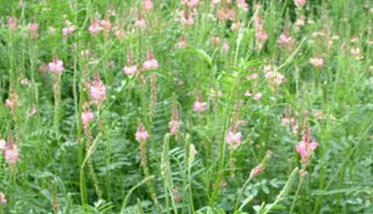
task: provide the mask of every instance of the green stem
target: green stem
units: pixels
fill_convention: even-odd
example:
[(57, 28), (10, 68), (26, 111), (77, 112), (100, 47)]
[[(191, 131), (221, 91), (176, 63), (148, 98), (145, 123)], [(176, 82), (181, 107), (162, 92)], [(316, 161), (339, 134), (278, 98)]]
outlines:
[(299, 192), (300, 192), (302, 184), (304, 180), (304, 176), (301, 176), (301, 179), (297, 187), (297, 188), (294, 199), (291, 206), (290, 213), (288, 214), (292, 214), (295, 207), (295, 206)]
[(252, 180), (254, 176), (253, 172), (252, 174), (251, 172), (249, 177), (245, 182), (243, 186), (238, 195), (237, 200), (236, 198), (235, 209), (233, 210), (237, 210), (239, 205), (244, 192), (251, 180)]
[(150, 176), (145, 178), (139, 183), (130, 189), (124, 200), (122, 204), (120, 213), (124, 213), (125, 208), (127, 204), (129, 198), (134, 191), (135, 190), (144, 184), (145, 184), (149, 181), (155, 178), (153, 177), (155, 176)]

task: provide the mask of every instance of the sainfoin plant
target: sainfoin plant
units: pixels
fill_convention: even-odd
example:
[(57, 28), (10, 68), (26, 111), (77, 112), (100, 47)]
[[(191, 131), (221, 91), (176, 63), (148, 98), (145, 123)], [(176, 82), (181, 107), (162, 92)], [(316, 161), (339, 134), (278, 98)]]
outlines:
[(198, 214), (217, 213), (247, 214), (252, 213), (342, 213), (373, 213), (372, 157), (373, 151), (373, 2), (366, 0), (193, 0), (31, 1), (0, 1), (0, 214), (37, 213), (194, 213)]

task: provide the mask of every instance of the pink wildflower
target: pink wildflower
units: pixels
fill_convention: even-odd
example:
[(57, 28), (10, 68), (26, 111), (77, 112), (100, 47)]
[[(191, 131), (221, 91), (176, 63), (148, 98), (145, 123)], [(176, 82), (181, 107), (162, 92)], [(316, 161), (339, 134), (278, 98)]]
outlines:
[(37, 38), (38, 36), (39, 24), (37, 23), (31, 23), (29, 26), (29, 28), (32, 38)]
[(4, 158), (8, 165), (14, 165), (17, 161), (19, 157), (19, 154), (17, 146), (14, 143), (10, 142), (9, 142), (6, 147), (4, 151)]
[(100, 21), (100, 25), (104, 28), (103, 29), (107, 31), (111, 31), (112, 27), (112, 25), (109, 19), (107, 18), (104, 19)]
[(157, 60), (155, 59), (152, 51), (148, 51), (147, 54), (147, 60), (144, 62), (143, 67), (144, 70), (154, 70), (159, 68), (159, 64)]
[(319, 111), (314, 112), (314, 116), (318, 119), (320, 120), (324, 118), (324, 115), (322, 111), (318, 110)]
[(11, 97), (7, 99), (6, 98), (5, 105), (11, 109), (14, 109), (15, 108), (17, 103), (16, 104), (16, 100), (15, 97)]
[(96, 79), (93, 83), (94, 84), (90, 84), (89, 88), (90, 92), (91, 99), (92, 99), (94, 103), (98, 104), (103, 102), (106, 98), (106, 87), (100, 79), (98, 75)]
[(8, 26), (12, 31), (16, 31), (17, 29), (17, 21), (15, 17), (8, 17)]
[(230, 147), (230, 149), (236, 149), (242, 142), (242, 136), (241, 132), (237, 132), (233, 129), (231, 127), (226, 137), (226, 140)]
[(266, 32), (264, 30), (261, 30), (257, 31), (255, 35), (257, 40), (260, 42), (264, 42), (268, 40), (268, 36)]
[(262, 93), (259, 92), (255, 94), (253, 98), (256, 102), (257, 101), (261, 99), (262, 97)]
[(286, 28), (283, 33), (279, 36), (278, 40), (278, 44), (283, 47), (290, 47), (290, 48), (294, 46), (295, 45), (295, 41), (293, 37), (292, 38), (288, 30)]
[(127, 66), (125, 66), (122, 70), (126, 75), (131, 76), (135, 75), (137, 73), (138, 69), (137, 70), (137, 65), (133, 65), (132, 60), (132, 58), (131, 53), (128, 53), (127, 62)]
[(187, 6), (191, 9), (197, 6), (199, 2), (199, 0), (190, 0), (187, 2)]
[(102, 29), (102, 28), (100, 24), (100, 21), (96, 19), (95, 19), (90, 23), (92, 24), (88, 27), (90, 28), (88, 29), (91, 34), (95, 34), (103, 30)]
[(214, 6), (215, 5), (219, 3), (219, 0), (211, 0), (211, 2)]
[(144, 10), (149, 11), (153, 9), (153, 4), (152, 0), (143, 0), (143, 6)]
[(257, 45), (257, 49), (260, 50), (262, 49), (265, 43), (268, 39), (268, 34), (265, 32), (263, 24), (263, 20), (261, 16), (260, 15), (256, 15), (254, 21), (254, 26), (256, 31), (255, 36), (258, 44)]
[(358, 60), (364, 59), (363, 58), (363, 56), (360, 48), (358, 47), (354, 48), (353, 47), (350, 51), (353, 56)]
[(314, 58), (310, 58), (309, 63), (315, 67), (315, 68), (319, 69), (323, 67), (324, 65), (324, 59), (321, 57), (312, 57)]
[(230, 47), (228, 43), (226, 42), (224, 42), (222, 48), (222, 53), (227, 54), (229, 50)]
[(264, 170), (264, 168), (261, 164), (257, 166), (251, 170), (251, 175), (254, 177), (259, 176)]
[(181, 23), (185, 25), (189, 25), (190, 26), (194, 24), (194, 21), (192, 15), (187, 11), (185, 11), (182, 16), (181, 19)]
[(302, 15), (299, 17), (298, 18), (295, 23), (295, 26), (300, 27), (304, 26), (305, 24), (305, 17), (306, 16)]
[(285, 76), (278, 72), (274, 71), (267, 71), (269, 72), (265, 73), (265, 77), (270, 85), (274, 87), (276, 87), (282, 84), (282, 83), (285, 79)]
[(4, 151), (6, 147), (6, 141), (4, 139), (0, 139), (0, 152)]
[(171, 120), (169, 123), (169, 130), (170, 134), (174, 135), (179, 131), (180, 127), (180, 122), (176, 120)]
[(304, 7), (307, 2), (307, 0), (294, 0), (294, 4), (298, 7)]
[(70, 35), (71, 34), (75, 31), (75, 27), (73, 26), (69, 26), (62, 29), (62, 31), (63, 35), (66, 36)]
[(53, 73), (59, 73), (61, 74), (64, 70), (64, 68), (63, 61), (56, 58), (54, 59), (53, 60), (53, 61), (48, 64), (49, 71)]
[(309, 157), (312, 153), (318, 146), (318, 144), (316, 140), (312, 140), (312, 143), (311, 141), (310, 130), (311, 129), (307, 128), (302, 138), (302, 141), (298, 144), (296, 146), (296, 150), (299, 154), (301, 157), (301, 162), (304, 163), (308, 161)]
[(245, 78), (248, 80), (258, 79), (256, 78), (258, 78), (258, 74), (256, 73), (254, 73), (249, 75)]
[(30, 117), (36, 114), (37, 113), (37, 109), (35, 105), (33, 105), (30, 112), (28, 113), (27, 114), (28, 117)]
[(123, 30), (117, 30), (115, 33), (116, 37), (120, 40), (122, 40), (125, 36), (125, 31)]
[(236, 11), (233, 9), (227, 9), (226, 12), (226, 19), (232, 21), (234, 21), (236, 18)]
[(136, 140), (140, 143), (141, 142), (143, 142), (147, 141), (149, 137), (150, 137), (148, 132), (146, 130), (143, 124), (140, 124), (138, 127), (136, 132), (135, 135)]
[(181, 48), (185, 48), (187, 45), (187, 41), (185, 37), (180, 37), (179, 41), (178, 42), (177, 47), (183, 49)]
[(245, 11), (247, 11), (249, 6), (248, 5), (246, 1), (247, 0), (237, 0), (237, 5)]
[(219, 45), (221, 41), (220, 37), (217, 36), (213, 36), (211, 39), (211, 41), (212, 45), (216, 45), (215, 46)]
[(81, 118), (83, 125), (84, 129), (87, 129), (89, 127), (89, 123), (93, 120), (94, 120), (95, 117), (93, 113), (88, 109), (84, 111), (81, 114)]
[(169, 125), (169, 131), (171, 135), (175, 135), (178, 132), (180, 128), (179, 113), (177, 107), (176, 101), (174, 101), (172, 109), (172, 116), (171, 120), (168, 125)]
[(231, 30), (233, 31), (237, 30), (241, 27), (241, 23), (238, 21), (234, 22), (233, 22), (231, 26)]
[(252, 95), (253, 94), (249, 91), (246, 91), (244, 94), (245, 97), (251, 97)]
[(131, 76), (135, 75), (137, 72), (137, 65), (133, 65), (131, 66), (125, 66), (123, 69), (123, 71), (126, 75)]
[(7, 202), (7, 200), (4, 193), (2, 192), (0, 192), (0, 204), (6, 204)]
[(203, 102), (198, 100), (196, 101), (195, 102), (193, 106), (193, 110), (196, 112), (205, 112), (207, 110), (208, 106), (206, 102)]
[(138, 17), (138, 18), (135, 22), (135, 27), (142, 29), (146, 29), (147, 25), (145, 19), (142, 17)]

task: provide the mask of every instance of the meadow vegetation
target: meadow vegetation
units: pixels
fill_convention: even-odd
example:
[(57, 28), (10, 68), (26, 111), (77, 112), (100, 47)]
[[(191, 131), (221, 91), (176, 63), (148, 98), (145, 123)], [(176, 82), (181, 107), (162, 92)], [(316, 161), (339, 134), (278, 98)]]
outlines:
[(373, 2), (369, 0), (94, 0), (0, 0), (0, 214), (59, 213), (169, 213), (223, 214), (274, 213), (307, 214), (330, 213), (344, 214), (373, 212)]

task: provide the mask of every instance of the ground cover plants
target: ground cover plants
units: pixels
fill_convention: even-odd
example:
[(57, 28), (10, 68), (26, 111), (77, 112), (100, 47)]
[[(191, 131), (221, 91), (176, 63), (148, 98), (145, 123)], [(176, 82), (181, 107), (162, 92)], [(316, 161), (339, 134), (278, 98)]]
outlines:
[(156, 0), (60, 0), (0, 0), (0, 213), (197, 213), (261, 213), (317, 214), (322, 213), (373, 213), (373, 127), (373, 2), (368, 0)]

